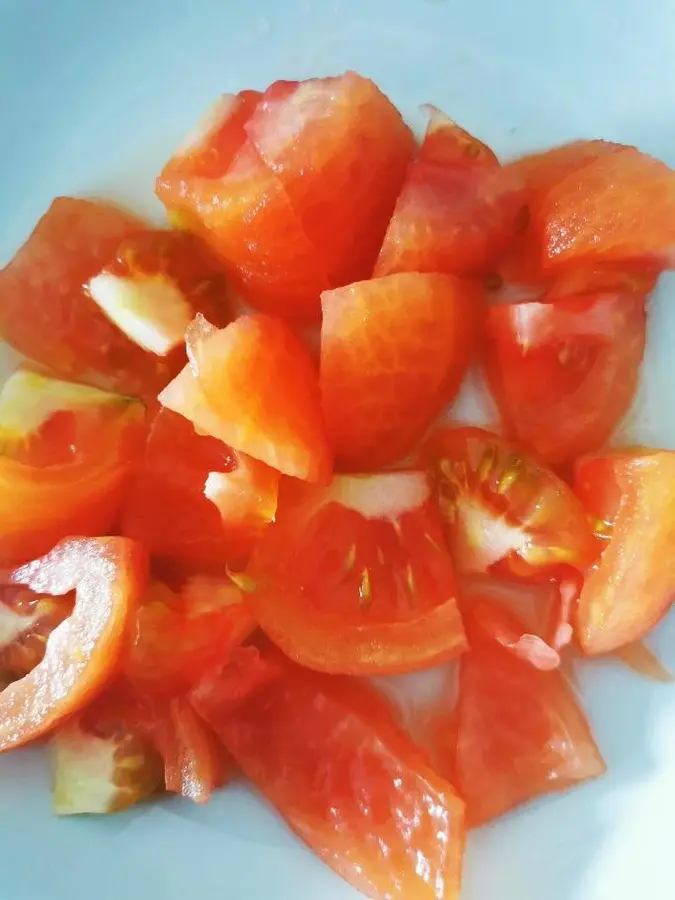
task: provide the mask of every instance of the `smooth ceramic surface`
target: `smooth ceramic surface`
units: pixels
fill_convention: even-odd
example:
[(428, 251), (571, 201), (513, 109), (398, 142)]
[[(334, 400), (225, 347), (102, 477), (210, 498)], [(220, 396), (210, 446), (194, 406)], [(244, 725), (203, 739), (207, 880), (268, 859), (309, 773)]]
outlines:
[[(575, 0), (554, 4), (530, 0), (97, 0), (0, 0), (0, 264), (5, 263), (56, 193), (108, 196), (159, 217), (162, 211), (152, 195), (153, 175), (201, 110), (221, 92), (263, 86), (278, 77), (299, 78), (354, 68), (376, 79), (414, 122), (418, 103), (434, 101), (505, 155), (585, 135), (635, 143), (675, 165), (675, 117), (672, 89), (675, 66), (675, 7), (670, 0)], [(310, 855), (259, 798), (242, 786), (225, 791), (205, 809), (168, 800), (109, 819), (55, 820), (51, 815), (48, 776), (40, 750), (0, 758), (0, 900), (115, 900), (153, 897), (162, 900), (349, 900), (357, 895)], [(611, 772), (602, 781), (536, 804), (474, 835), (469, 844), (463, 900), (673, 900), (673, 838), (675, 819), (675, 688), (650, 685), (610, 664), (582, 669), (580, 684)], [(674, 388), (675, 288), (666, 281), (652, 304), (647, 361), (639, 401), (622, 431), (627, 438), (675, 448)], [(666, 663), (675, 667), (675, 627), (671, 618), (652, 638)], [(483, 416), (475, 383), (462, 396), (461, 407), (471, 418)]]

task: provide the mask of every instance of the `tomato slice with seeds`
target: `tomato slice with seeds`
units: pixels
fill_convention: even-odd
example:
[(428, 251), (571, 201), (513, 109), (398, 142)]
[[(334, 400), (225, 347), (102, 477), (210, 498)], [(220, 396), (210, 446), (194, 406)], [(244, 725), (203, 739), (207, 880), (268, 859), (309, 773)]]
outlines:
[(44, 657), (48, 637), (54, 629), (71, 615), (75, 596), (69, 594), (62, 597), (37, 594), (27, 588), (11, 585), (1, 585), (0, 590), (0, 670), (19, 677), (28, 674)]
[(489, 384), (497, 402), (508, 434), (531, 449), (549, 463), (557, 465), (569, 462), (581, 454), (595, 450), (605, 443), (633, 400), (645, 347), (646, 317), (644, 296), (618, 293), (598, 294), (590, 293), (548, 303), (535, 302), (496, 306), (490, 309), (487, 318), (487, 344), (485, 368)]
[(579, 460), (575, 472), (575, 490), (582, 499), (597, 525), (599, 556), (587, 575), (578, 603), (576, 631), (582, 650), (589, 655), (612, 652), (643, 637), (670, 608), (675, 592), (675, 564), (671, 550), (675, 534), (675, 452), (626, 449)]
[(0, 563), (15, 564), (45, 552), (61, 539), (71, 534), (100, 534), (110, 530), (124, 500), (124, 493), (139, 458), (144, 429), (145, 409), (141, 403), (118, 395), (45, 377), (32, 372), (20, 370), (9, 379), (0, 394)]
[(441, 110), (429, 103), (423, 107), (429, 116), (426, 132), (419, 153), (419, 158), (425, 162), (470, 167), (479, 166), (494, 167), (499, 166), (499, 159), (489, 147), (460, 126)]
[(246, 775), (255, 783), (297, 833), (319, 857), (358, 890), (378, 899), (414, 897), (418, 900), (458, 900), (464, 844), (463, 804), (449, 782), (438, 776), (395, 718), (388, 703), (371, 686), (351, 679), (318, 675), (279, 659), (279, 675), (250, 695), (233, 709), (227, 698), (221, 709), (217, 692), (203, 695), (198, 708)]
[(145, 585), (147, 558), (141, 546), (125, 538), (74, 538), (62, 542), (45, 556), (16, 569), (8, 575), (8, 583), (27, 586), (38, 593), (60, 595), (76, 590), (76, 597), (72, 615), (52, 632), (47, 642), (43, 660), (28, 674), (8, 686), (0, 695), (0, 753), (41, 737), (55, 727), (61, 720), (78, 712), (102, 689), (113, 673), (126, 639), (128, 630)]
[[(494, 636), (491, 620), (492, 612), (488, 600), (469, 605), (465, 615), (471, 648), (460, 660), (458, 707), (445, 726), (437, 726), (441, 751), (445, 733), (447, 765), (466, 804), (468, 825), (481, 825), (538, 796), (570, 787), (603, 774), (606, 768), (583, 713), (572, 691), (559, 671), (542, 671), (522, 660)], [(516, 633), (524, 631), (522, 624), (515, 618), (509, 627)], [(497, 609), (501, 619), (507, 612)]]
[(280, 473), (263, 463), (236, 452), (219, 440), (197, 433), (190, 422), (168, 409), (161, 409), (151, 424), (142, 463), (128, 493), (122, 519), (122, 533), (143, 543), (154, 557), (184, 561), (211, 568), (246, 559), (254, 544), (274, 517)]
[(316, 488), (290, 482), (283, 484), (277, 518), (253, 553), (246, 577), (255, 586), (250, 595), (251, 607), (258, 623), (273, 641), (290, 657), (311, 669), (352, 674), (369, 674), (406, 671), (439, 663), (456, 655), (465, 648), (465, 637), (455, 599), (455, 581), (452, 563), (443, 543), (442, 527), (426, 475), (418, 470), (361, 476), (337, 476), (327, 488)]
[(352, 285), (322, 294), (323, 315), (320, 374), (324, 420), (337, 465), (348, 471), (371, 471), (405, 456), (426, 430), (435, 415), (454, 397), (481, 338), (484, 312), (484, 293), (480, 286), (467, 280), (437, 274), (403, 273)]
[(226, 578), (217, 579), (204, 576), (191, 576), (176, 592), (158, 580), (150, 585), (138, 610), (132, 633), (132, 639), (123, 663), (124, 675), (144, 694), (165, 697), (186, 692), (211, 668), (227, 658), (231, 650), (248, 637), (255, 627), (253, 616), (239, 589)]

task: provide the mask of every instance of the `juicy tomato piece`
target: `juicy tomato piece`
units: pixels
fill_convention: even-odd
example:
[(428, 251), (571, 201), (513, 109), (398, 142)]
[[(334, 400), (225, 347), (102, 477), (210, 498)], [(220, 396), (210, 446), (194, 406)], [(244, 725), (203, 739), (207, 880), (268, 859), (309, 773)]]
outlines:
[(48, 637), (55, 628), (71, 615), (75, 596), (69, 594), (64, 596), (49, 596), (35, 593), (27, 588), (11, 585), (2, 585), (0, 589), (0, 671), (8, 672), (15, 676), (23, 676), (32, 670), (44, 657)]
[[(471, 648), (460, 661), (458, 706), (446, 724), (446, 751), (456, 786), (466, 803), (468, 824), (478, 826), (537, 796), (563, 790), (604, 773), (605, 765), (583, 713), (572, 691), (559, 671), (541, 671), (518, 657), (494, 638), (490, 623), (484, 628), (484, 614), (490, 615), (488, 600), (469, 607), (465, 615)], [(522, 625), (515, 620), (511, 626), (514, 631), (523, 631)], [(442, 741), (443, 731), (441, 727), (438, 731)]]
[(487, 273), (514, 240), (523, 226), (524, 194), (521, 180), (502, 167), (442, 165), (417, 160), (411, 162), (375, 267), (375, 277), (398, 272), (435, 272), (462, 275)]
[(136, 344), (148, 352), (165, 358), (165, 380), (180, 370), (185, 360), (183, 345), (185, 332), (195, 314), (200, 312), (223, 327), (230, 320), (224, 276), (199, 239), (188, 232), (160, 231), (143, 232), (123, 240), (112, 259), (87, 283), (87, 290), (91, 298), (114, 324)]
[(670, 607), (675, 593), (675, 563), (671, 550), (675, 534), (675, 452), (645, 450), (641, 451), (618, 451), (578, 461), (575, 474), (575, 489), (597, 524), (599, 557), (588, 573), (578, 603), (576, 632), (583, 651), (587, 654), (610, 653), (641, 638), (655, 625)]
[(675, 262), (675, 172), (664, 163), (630, 146), (604, 155), (563, 179), (549, 191), (533, 224), (540, 243), (544, 266), (555, 267), (584, 263), (631, 263), (670, 269)]
[(551, 464), (563, 464), (604, 444), (629, 407), (634, 397), (646, 339), (645, 296), (618, 293), (598, 294), (590, 293), (548, 303), (532, 302), (495, 306), (488, 311), (487, 326), (486, 375), (508, 433)]
[(195, 711), (187, 698), (179, 696), (169, 699), (165, 706), (155, 705), (152, 733), (157, 747), (164, 761), (164, 778), (166, 790), (200, 804), (208, 801), (215, 789), (224, 785), (230, 774), (230, 762), (222, 746), (211, 729)]
[(184, 583), (178, 592), (159, 582), (151, 584), (138, 610), (130, 646), (123, 665), (125, 675), (142, 693), (163, 696), (183, 693), (196, 684), (205, 672), (227, 658), (231, 650), (248, 637), (255, 627), (253, 616), (239, 589), (227, 579), (218, 580), (204, 576), (193, 576)]
[(328, 865), (365, 895), (378, 899), (414, 897), (418, 900), (458, 900), (464, 844), (463, 804), (449, 783), (434, 773), (419, 749), (400, 726), (389, 705), (371, 686), (344, 678), (327, 678), (284, 662), (279, 676), (249, 696), (233, 710), (229, 701), (221, 708), (217, 691), (203, 696), (197, 710), (210, 724), (240, 767), (282, 814), (292, 828)]
[(443, 540), (442, 528), (426, 475), (418, 470), (359, 476), (337, 476), (326, 489), (290, 482), (283, 484), (277, 516), (253, 554), (246, 574), (253, 587), (250, 599), (254, 615), (265, 632), (289, 657), (312, 669), (350, 674), (369, 674), (406, 671), (433, 665), (456, 655), (465, 648), (465, 636), (456, 604), (454, 570)]
[(278, 678), (282, 670), (281, 657), (264, 649), (263, 653), (257, 646), (249, 644), (233, 648), (227, 659), (207, 672), (188, 694), (193, 707), (207, 719), (214, 710), (219, 716), (228, 711), (233, 711), (253, 694), (259, 691)]
[(61, 595), (75, 590), (76, 598), (72, 614), (49, 636), (43, 660), (28, 674), (8, 686), (0, 695), (0, 753), (9, 750), (41, 737), (64, 719), (80, 711), (104, 686), (115, 669), (145, 585), (147, 558), (141, 546), (125, 538), (72, 538), (59, 544), (45, 556), (16, 569), (8, 577), (9, 583), (26, 586), (39, 593)]
[(147, 733), (148, 709), (134, 694), (117, 685), (99, 697), (81, 713), (57, 728), (50, 741), (53, 773), (53, 810), (58, 815), (89, 814), (108, 814), (126, 809), (154, 794), (164, 786), (164, 767), (162, 759)]
[(276, 82), (266, 90), (244, 129), (267, 166), (278, 176), (334, 288), (368, 277), (371, 273), (414, 149), (414, 139), (399, 112), (371, 80), (352, 71), (336, 77), (319, 78), (301, 82)]
[(435, 416), (455, 395), (478, 344), (484, 315), (484, 293), (478, 285), (449, 276), (435, 274), (403, 273), (352, 285), (322, 294), (323, 314), (320, 375), (324, 420), (337, 465), (348, 471), (370, 471), (397, 460), (411, 450)]
[(190, 363), (161, 393), (159, 399), (163, 405), (186, 417), (200, 430), (288, 475), (311, 481), (324, 481), (329, 477), (332, 463), (322, 419), (318, 375), (313, 359), (302, 342), (282, 320), (263, 315), (242, 316), (225, 329), (218, 331), (202, 318), (198, 318), (188, 331), (187, 340)]
[(18, 371), (8, 381), (0, 394), (0, 563), (13, 564), (45, 552), (63, 537), (73, 534), (104, 534), (112, 525), (122, 504), (126, 487), (139, 457), (144, 429), (145, 409), (138, 401), (92, 388), (60, 381), (26, 371)]
[(460, 427), (441, 430), (427, 442), (423, 454), (433, 477), (448, 543), (457, 566), (466, 573), (494, 571), (522, 578), (568, 577), (570, 569), (583, 573), (595, 554), (594, 539), (584, 508), (569, 486), (551, 470), (504, 438), (480, 428)]
[(479, 166), (494, 167), (499, 166), (499, 160), (490, 148), (460, 126), (438, 108), (427, 103), (424, 107), (429, 116), (426, 132), (419, 153), (419, 158), (425, 162), (470, 167)]
[(150, 428), (143, 461), (128, 494), (122, 520), (122, 533), (143, 543), (153, 556), (213, 566), (247, 558), (254, 544), (274, 517), (276, 509), (279, 473), (266, 465), (230, 448), (217, 439), (196, 433), (191, 422), (167, 409), (162, 409), (156, 416)]

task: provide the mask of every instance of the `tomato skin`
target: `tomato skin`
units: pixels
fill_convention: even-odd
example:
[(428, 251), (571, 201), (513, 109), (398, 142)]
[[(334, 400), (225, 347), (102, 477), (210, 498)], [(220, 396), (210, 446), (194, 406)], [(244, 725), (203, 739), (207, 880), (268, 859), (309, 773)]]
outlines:
[[(538, 670), (495, 640), (490, 624), (492, 613), (489, 601), (484, 600), (468, 606), (465, 615), (471, 648), (461, 659), (458, 707), (445, 725), (446, 754), (457, 788), (467, 803), (467, 820), (470, 826), (482, 825), (533, 798), (550, 792), (566, 790), (577, 783), (603, 775), (605, 765), (580, 707), (561, 672)], [(511, 628), (522, 633), (523, 625), (514, 619)], [(501, 619), (506, 611), (498, 610)]]
[(559, 466), (604, 444), (633, 401), (645, 345), (646, 317), (644, 296), (619, 293), (591, 294), (545, 303), (535, 302), (495, 306), (488, 312), (485, 369), (490, 387), (499, 407), (506, 431), (549, 463)]
[[(264, 464), (236, 452), (220, 441), (205, 435), (198, 435), (190, 422), (168, 409), (161, 409), (150, 426), (142, 464), (128, 494), (122, 518), (122, 533), (143, 543), (153, 556), (193, 563), (209, 567), (222, 567), (224, 563), (247, 558), (254, 544), (275, 514), (279, 473)], [(218, 479), (220, 493), (212, 498), (205, 496), (205, 487), (210, 479)], [(166, 527), (167, 519), (171, 521), (171, 528)], [(232, 488), (229, 495), (226, 490), (228, 484)]]
[(79, 711), (102, 689), (111, 676), (118, 662), (130, 623), (144, 588), (147, 571), (147, 558), (141, 546), (125, 538), (72, 538), (61, 543), (45, 556), (15, 570), (9, 576), (10, 583), (26, 585), (36, 592), (60, 595), (75, 589), (76, 599), (72, 615), (51, 636), (42, 662), (23, 678), (13, 683), (0, 694), (0, 753), (41, 737), (63, 719)]
[(419, 152), (419, 159), (433, 163), (471, 167), (480, 166), (491, 168), (499, 166), (499, 160), (490, 148), (460, 126), (438, 108), (427, 103), (424, 108), (429, 115), (429, 120), (422, 145)]
[(487, 273), (514, 240), (522, 226), (522, 213), (525, 203), (522, 182), (503, 168), (450, 166), (416, 160), (411, 162), (373, 273), (377, 277), (399, 272), (435, 272), (460, 275), (477, 275)]
[(233, 711), (229, 703), (221, 712), (216, 701), (198, 707), (241, 768), (283, 815), (292, 829), (336, 872), (372, 899), (414, 897), (418, 900), (457, 900), (464, 844), (463, 805), (449, 783), (436, 775), (396, 720), (388, 704), (370, 686), (347, 679), (318, 676), (284, 662), (280, 676), (251, 695)]
[(268, 636), (291, 658), (309, 668), (327, 672), (360, 675), (409, 671), (438, 664), (461, 653), (467, 644), (458, 610), (453, 566), (443, 543), (441, 525), (425, 474), (411, 471), (365, 476), (337, 476), (326, 489), (289, 482), (284, 483), (277, 518), (255, 550), (245, 574), (254, 586), (249, 596), (254, 617)]
[(187, 343), (191, 362), (158, 396), (162, 404), (189, 419), (200, 430), (223, 441), (236, 450), (251, 456), (287, 475), (310, 481), (325, 482), (331, 473), (332, 461), (321, 414), (318, 373), (310, 353), (289, 327), (279, 318), (263, 315), (244, 315), (223, 330), (216, 330), (203, 318), (196, 318), (188, 331)]
[(278, 177), (329, 280), (331, 287), (338, 287), (368, 277), (371, 273), (399, 192), (414, 146), (413, 136), (398, 111), (370, 79), (351, 71), (335, 77), (310, 79), (302, 82), (275, 82), (265, 92), (245, 128), (249, 138), (268, 167)]
[(323, 315), (320, 374), (324, 420), (337, 465), (343, 471), (371, 471), (405, 456), (428, 427), (434, 416), (452, 399), (479, 344), (484, 314), (484, 293), (479, 285), (450, 276), (434, 274), (402, 273), (355, 284), (322, 294)]
[(670, 607), (675, 589), (675, 567), (670, 550), (674, 538), (673, 513), (675, 506), (675, 452), (640, 450), (612, 452), (580, 460), (575, 469), (575, 489), (598, 524), (600, 556), (588, 572), (578, 603), (576, 633), (583, 652), (589, 655), (610, 653), (641, 638), (656, 624)]

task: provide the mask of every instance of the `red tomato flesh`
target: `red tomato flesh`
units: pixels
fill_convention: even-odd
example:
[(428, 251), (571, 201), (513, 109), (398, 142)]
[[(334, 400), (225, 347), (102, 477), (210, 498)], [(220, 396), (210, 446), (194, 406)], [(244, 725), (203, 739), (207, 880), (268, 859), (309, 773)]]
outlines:
[(322, 294), (323, 315), (320, 375), (324, 420), (337, 465), (347, 471), (369, 471), (397, 460), (409, 452), (428, 427), (434, 416), (454, 397), (479, 342), (484, 314), (484, 293), (478, 285), (449, 276), (434, 274), (404, 273), (355, 284)]
[(465, 637), (455, 599), (455, 580), (451, 560), (443, 544), (442, 528), (425, 474), (416, 470), (364, 476), (337, 476), (328, 488), (317, 488), (289, 482), (283, 485), (277, 518), (253, 554), (247, 573), (254, 587), (250, 597), (252, 610), (260, 626), (288, 656), (311, 669), (352, 674), (369, 674), (406, 671), (438, 664), (465, 649)]
[(44, 657), (48, 638), (52, 631), (72, 614), (74, 595), (56, 596), (37, 594), (26, 588), (13, 585), (2, 585), (0, 589), (0, 670), (16, 676), (27, 675)]
[(233, 709), (228, 702), (221, 710), (217, 694), (203, 697), (198, 707), (243, 771), (276, 807), (296, 833), (329, 865), (355, 887), (376, 900), (411, 897), (417, 900), (458, 900), (464, 846), (463, 805), (448, 782), (436, 775), (394, 717), (388, 703), (366, 684), (313, 674), (285, 663), (280, 675)]
[(437, 107), (427, 103), (425, 109), (429, 116), (429, 120), (423, 142), (419, 152), (419, 158), (425, 162), (469, 167), (479, 166), (494, 167), (499, 166), (498, 158), (490, 148), (461, 127)]

